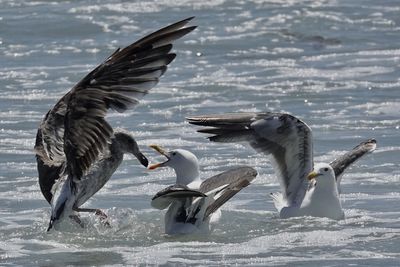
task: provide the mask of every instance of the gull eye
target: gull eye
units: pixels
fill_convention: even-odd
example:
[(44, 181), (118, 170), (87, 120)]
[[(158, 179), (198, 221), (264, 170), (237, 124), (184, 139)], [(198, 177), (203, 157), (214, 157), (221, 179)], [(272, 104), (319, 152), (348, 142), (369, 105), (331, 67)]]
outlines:
[(176, 152), (172, 152), (172, 155), (175, 156), (176, 156)]
[(329, 169), (327, 168), (322, 169), (326, 172), (328, 172)]

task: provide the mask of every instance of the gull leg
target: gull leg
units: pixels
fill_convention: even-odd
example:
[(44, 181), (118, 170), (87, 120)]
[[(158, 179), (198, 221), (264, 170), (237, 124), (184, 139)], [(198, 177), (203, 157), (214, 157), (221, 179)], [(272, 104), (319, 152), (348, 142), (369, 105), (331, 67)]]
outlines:
[(98, 216), (99, 216), (100, 220), (100, 222), (104, 224), (105, 226), (110, 227), (112, 227), (111, 226), (108, 220), (108, 217), (102, 210), (98, 209), (80, 208), (75, 208), (72, 210), (79, 212), (89, 212), (93, 213)]
[(84, 228), (84, 224), (83, 223), (78, 215), (71, 215), (68, 217), (72, 219), (82, 227), (80, 228)]

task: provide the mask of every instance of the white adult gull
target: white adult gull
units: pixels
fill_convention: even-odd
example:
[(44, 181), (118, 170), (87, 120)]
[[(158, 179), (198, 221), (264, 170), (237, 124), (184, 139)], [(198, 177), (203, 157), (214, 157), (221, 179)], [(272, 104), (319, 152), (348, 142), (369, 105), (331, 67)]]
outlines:
[(304, 216), (325, 217), (338, 220), (344, 218), (344, 213), (339, 198), (339, 188), (342, 174), (351, 164), (376, 148), (376, 142), (373, 138), (362, 142), (350, 151), (329, 164), (323, 163), (314, 165), (313, 158), (313, 149), (312, 132), (309, 126), (301, 120), (290, 114), (265, 112), (266, 113), (235, 113), (194, 116), (187, 119), (190, 124), (209, 127), (197, 131), (213, 135), (208, 140), (215, 142), (247, 142), (256, 151), (269, 156), (273, 165), (281, 187), (281, 193), (272, 194), (275, 206), (278, 210), (281, 218)]
[(188, 18), (161, 29), (122, 49), (118, 49), (102, 63), (87, 75), (55, 104), (55, 105), (46, 115), (38, 128), (35, 146), (40, 188), (46, 200), (51, 204), (52, 210), (48, 231), (65, 217), (70, 217), (81, 223), (76, 212), (95, 212), (105, 217), (104, 213), (97, 209), (80, 208), (83, 204), (99, 190), (103, 187), (120, 164), (125, 153), (131, 153), (138, 158), (142, 165), (147, 166), (148, 162), (146, 158), (140, 151), (136, 142), (130, 134), (121, 130), (114, 130), (105, 119), (107, 112), (111, 109), (122, 112), (137, 105), (139, 101), (152, 88), (158, 83), (160, 77), (165, 73), (168, 64), (172, 62), (176, 55), (170, 52), (172, 48), (172, 42), (197, 28), (184, 26), (193, 18)]
[(257, 176), (257, 171), (250, 167), (240, 167), (229, 170), (202, 181), (200, 177), (199, 165), (197, 157), (192, 153), (186, 150), (178, 149), (169, 152), (156, 145), (151, 145), (150, 146), (168, 159), (163, 162), (150, 165), (148, 169), (155, 169), (161, 167), (170, 167), (174, 169), (176, 174), (176, 183), (158, 192), (152, 199), (151, 205), (155, 208), (162, 210), (168, 208), (165, 217), (165, 233), (170, 235), (179, 234), (205, 234), (210, 232), (221, 216), (221, 212), (219, 208), (242, 189), (250, 184), (253, 179)]

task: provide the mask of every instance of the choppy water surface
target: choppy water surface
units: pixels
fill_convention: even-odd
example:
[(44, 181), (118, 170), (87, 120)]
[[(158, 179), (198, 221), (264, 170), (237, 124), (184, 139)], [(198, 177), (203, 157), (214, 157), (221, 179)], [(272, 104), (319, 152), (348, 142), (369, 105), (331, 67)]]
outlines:
[[(117, 266), (165, 264), (197, 265), (324, 266), (398, 266), (400, 254), (400, 174), (399, 170), (400, 130), (400, 15), (400, 4), (396, 1), (344, 1), (339, 0), (299, 1), (276, 0), (272, 1), (185, 1), (48, 1), (0, 0), (0, 266), (23, 266), (98, 265)], [(224, 206), (222, 220), (210, 237), (168, 237), (163, 234), (162, 213), (151, 208), (150, 199), (154, 193), (173, 182), (172, 170), (147, 171), (131, 157), (127, 158), (112, 179), (86, 206), (103, 208), (111, 217), (113, 228), (104, 228), (94, 216), (85, 216), (86, 230), (69, 224), (63, 232), (45, 233), (50, 210), (39, 190), (33, 150), (36, 129), (44, 113), (84, 75), (119, 46), (124, 46), (144, 35), (169, 23), (194, 15), (198, 29), (178, 42), (175, 49), (178, 56), (160, 82), (135, 110), (122, 114), (111, 114), (108, 118), (114, 126), (121, 126), (133, 132), (147, 155), (154, 160), (157, 155), (146, 146), (155, 143), (170, 148), (180, 147), (193, 151), (200, 159), (204, 178), (238, 165), (253, 165), (260, 174), (254, 183)], [(338, 222), (324, 219), (300, 218), (285, 220), (278, 219), (268, 194), (279, 189), (268, 160), (244, 145), (209, 143), (183, 120), (186, 115), (238, 111), (267, 111), (288, 111), (305, 120), (314, 130), (316, 161), (330, 161), (364, 139), (373, 137), (378, 140), (378, 149), (351, 168), (343, 179), (342, 199), (347, 219)]]

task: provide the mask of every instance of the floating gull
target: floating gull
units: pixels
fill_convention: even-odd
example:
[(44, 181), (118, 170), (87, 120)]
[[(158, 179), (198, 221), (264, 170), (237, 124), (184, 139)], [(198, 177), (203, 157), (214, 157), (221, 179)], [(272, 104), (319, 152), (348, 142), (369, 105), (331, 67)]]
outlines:
[(170, 167), (174, 169), (176, 174), (176, 184), (168, 187), (157, 193), (152, 199), (151, 205), (155, 208), (162, 210), (169, 207), (165, 215), (165, 232), (168, 234), (194, 234), (209, 233), (212, 226), (220, 219), (221, 215), (220, 207), (243, 188), (249, 185), (252, 180), (256, 177), (257, 173), (255, 169), (248, 167), (240, 167), (232, 169), (202, 181), (199, 176), (199, 165), (197, 157), (188, 150), (178, 149), (168, 152), (155, 145), (150, 146), (168, 159), (167, 161), (149, 166), (149, 169), (155, 169), (159, 167)]
[(176, 55), (170, 52), (172, 48), (172, 42), (192, 31), (195, 27), (183, 27), (193, 18), (188, 18), (159, 30), (122, 49), (118, 49), (101, 64), (92, 71), (59, 100), (51, 110), (45, 116), (38, 129), (35, 146), (40, 188), (45, 198), (52, 206), (51, 218), (48, 231), (63, 218), (68, 216), (81, 223), (76, 212), (94, 212), (106, 217), (104, 213), (97, 209), (80, 208), (87, 200), (103, 187), (120, 164), (124, 153), (133, 153), (143, 165), (147, 166), (148, 162), (146, 158), (140, 151), (137, 144), (131, 135), (121, 130), (114, 130), (105, 119), (108, 110), (112, 109), (121, 112), (134, 107), (145, 94), (158, 83), (159, 77), (163, 75), (169, 63), (173, 61)]
[(329, 164), (316, 164), (313, 169), (313, 146), (311, 129), (301, 120), (291, 115), (282, 113), (268, 113), (234, 113), (219, 115), (194, 116), (186, 119), (192, 124), (211, 127), (198, 130), (203, 133), (212, 134), (209, 140), (215, 142), (247, 142), (258, 152), (270, 155), (280, 184), (282, 193), (272, 194), (275, 206), (278, 210), (281, 218), (303, 216), (326, 217), (333, 219), (343, 219), (344, 215), (339, 198), (339, 186), (343, 172), (354, 162), (367, 153), (376, 149), (376, 141), (372, 139), (363, 142), (350, 151)]

